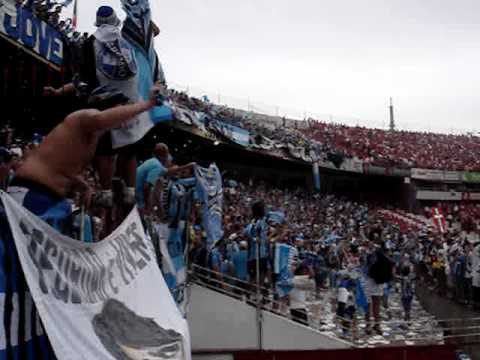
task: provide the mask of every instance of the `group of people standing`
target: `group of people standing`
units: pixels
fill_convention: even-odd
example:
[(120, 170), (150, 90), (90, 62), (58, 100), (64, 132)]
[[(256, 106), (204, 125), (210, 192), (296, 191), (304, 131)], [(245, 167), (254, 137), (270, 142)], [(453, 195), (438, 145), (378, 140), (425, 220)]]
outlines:
[[(101, 188), (95, 201), (106, 213), (106, 235), (114, 228), (115, 214), (129, 212), (138, 200), (146, 213), (150, 211), (150, 188), (158, 177), (185, 170), (172, 165), (167, 146), (159, 143), (151, 160), (137, 170), (137, 154), (147, 133), (160, 121), (170, 116), (169, 111), (163, 105), (167, 94), (164, 75), (153, 45), (153, 40), (159, 29), (152, 21), (148, 0), (132, 2), (126, 0), (121, 2), (127, 16), (123, 26), (112, 7), (102, 5), (96, 12), (96, 31), (83, 46), (81, 58), (76, 59), (79, 70), (72, 82), (59, 89), (45, 87), (43, 95), (50, 96), (76, 95), (80, 110), (71, 113), (25, 156), (21, 158), (8, 182), (7, 193), (28, 210), (60, 230), (60, 222), (72, 214), (72, 199), (79, 195), (78, 204), (88, 213), (94, 191), (88, 177), (88, 169), (93, 169)], [(10, 353), (20, 353), (20, 358), (26, 358), (26, 351), (32, 347), (38, 348), (38, 356), (44, 358), (55, 358), (46, 338), (33, 329), (31, 334), (14, 334), (15, 329), (21, 331), (25, 330), (23, 325), (4, 321), (6, 340), (6, 351)], [(5, 300), (4, 319), (20, 322), (22, 318), (10, 317), (12, 311), (25, 312), (25, 308), (15, 309), (28, 303), (33, 305), (32, 314), (37, 312), (24, 279), (18, 278), (18, 283), (5, 289)], [(21, 268), (13, 243), (13, 239), (3, 210), (1, 225), (2, 257), (7, 256), (15, 263), (17, 270)], [(119, 176), (122, 184), (122, 192), (118, 207), (114, 207), (113, 186), (114, 176)], [(15, 282), (6, 263), (2, 263), (1, 273), (8, 283)], [(19, 339), (18, 344), (12, 339)]]
[(408, 324), (414, 293), (414, 261), (410, 247), (412, 241), (400, 233), (399, 229), (390, 224), (382, 222), (368, 206), (331, 196), (313, 196), (301, 190), (293, 191), (274, 189), (265, 184), (247, 184), (234, 181), (226, 181), (224, 226), (226, 236), (210, 251), (203, 246), (201, 237), (195, 240), (191, 254), (191, 261), (201, 267), (209, 267), (227, 283), (231, 277), (239, 279), (250, 293), (254, 293), (257, 281), (262, 288), (268, 288), (273, 292), (275, 303), (289, 309), (293, 319), (308, 325), (307, 293), (320, 298), (333, 291), (338, 292), (337, 305), (339, 318), (352, 322), (360, 310), (366, 315), (367, 329), (381, 335), (381, 307), (389, 303), (384, 300), (389, 291), (399, 290), (404, 310), (404, 319)]

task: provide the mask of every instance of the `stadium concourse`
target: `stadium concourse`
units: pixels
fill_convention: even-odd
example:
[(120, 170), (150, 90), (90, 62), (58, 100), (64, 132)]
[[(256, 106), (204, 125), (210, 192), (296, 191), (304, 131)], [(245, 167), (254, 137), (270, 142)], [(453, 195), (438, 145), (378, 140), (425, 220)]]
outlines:
[[(154, 308), (151, 313), (135, 314), (133, 310), (149, 308), (148, 296), (122, 296), (113, 284), (114, 272), (108, 273), (112, 300), (101, 286), (83, 287), (69, 277), (69, 263), (82, 260), (93, 270), (103, 261), (102, 244), (109, 244), (121, 255), (105, 259), (109, 270), (118, 264), (118, 276), (128, 285), (145, 268), (155, 252), (155, 275), (160, 267), (169, 295), (181, 311), (186, 311), (186, 290), (192, 281), (229, 295), (360, 347), (443, 344), (451, 338), (469, 337), (478, 327), (478, 316), (457, 327), (454, 319), (437, 319), (425, 309), (416, 294), (416, 286), (426, 287), (436, 296), (455, 299), (460, 307), (480, 309), (480, 276), (479, 207), (473, 201), (435, 203), (412, 214), (391, 205), (389, 197), (359, 199), (327, 192), (316, 183), (316, 192), (306, 179), (295, 186), (280, 186), (245, 171), (240, 159), (229, 159), (228, 171), (207, 160), (193, 149), (203, 146), (210, 149), (227, 144), (246, 157), (278, 159), (292, 166), (314, 166), (315, 182), (325, 170), (359, 174), (370, 166), (387, 169), (383, 175), (394, 173), (413, 175), (414, 169), (431, 170), (434, 176), (458, 176), (458, 180), (475, 178), (478, 168), (480, 137), (359, 128), (310, 120), (302, 122), (268, 117), (215, 104), (169, 88), (152, 44), (159, 31), (151, 18), (148, 1), (121, 1), (127, 17), (123, 25), (112, 8), (103, 5), (96, 11), (96, 32), (92, 35), (76, 33), (73, 20), (60, 20), (60, 12), (70, 1), (57, 5), (45, 1), (1, 1), (0, 13), (35, 18), (52, 33), (58, 33), (71, 59), (49, 58), (42, 61), (61, 68), (62, 84), (53, 84), (49, 76), (27, 78), (19, 85), (12, 75), (17, 71), (16, 52), (5, 61), (3, 99), (14, 98), (20, 89), (43, 87), (43, 96), (33, 95), (38, 101), (67, 108), (51, 127), (33, 119), (51, 113), (42, 106), (17, 114), (6, 105), (8, 117), (1, 127), (0, 187), (31, 213), (22, 212), (2, 193), (4, 207), (1, 212), (2, 268), (3, 321), (0, 358), (48, 358), (85, 351), (117, 358), (139, 358), (149, 351), (163, 358), (184, 352), (189, 359), (188, 333), (181, 324), (159, 323)], [(52, 320), (57, 312), (65, 316), (69, 312), (42, 302), (49, 296), (81, 306), (93, 318), (86, 328), (77, 329), (75, 315), (62, 324)], [(52, 268), (47, 256), (56, 256), (63, 242), (72, 248), (58, 254), (58, 271), (65, 268), (65, 274), (50, 278), (44, 274)], [(187, 143), (172, 143), (164, 127), (198, 136)], [(148, 340), (128, 336), (114, 329), (133, 323)], [(39, 285), (33, 280), (27, 259), (40, 268)], [(28, 236), (33, 241), (22, 256), (20, 242)], [(86, 339), (83, 345), (74, 339), (78, 331)], [(9, 42), (24, 41), (2, 32)], [(102, 305), (93, 312), (87, 307), (101, 301)], [(143, 226), (134, 219), (137, 206)], [(60, 281), (72, 281), (60, 292)], [(145, 236), (137, 236), (140, 226), (146, 230)], [(32, 288), (38, 285), (43, 292), (41, 297)], [(70, 336), (61, 336), (67, 323)], [(90, 275), (87, 270), (81, 281), (85, 284)], [(74, 244), (57, 233), (76, 240)], [(18, 45), (31, 52), (32, 46)], [(108, 55), (95, 57), (94, 51)], [(32, 74), (40, 70), (32, 64)], [(104, 277), (107, 269), (100, 265)], [(182, 162), (176, 158), (182, 151)], [(127, 245), (122, 240), (133, 238)]]

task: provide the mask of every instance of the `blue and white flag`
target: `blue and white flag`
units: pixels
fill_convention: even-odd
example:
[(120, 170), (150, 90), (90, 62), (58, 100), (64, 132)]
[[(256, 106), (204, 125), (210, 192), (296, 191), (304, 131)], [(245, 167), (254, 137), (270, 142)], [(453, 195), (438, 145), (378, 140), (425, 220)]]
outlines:
[(185, 222), (182, 221), (177, 228), (172, 228), (165, 224), (156, 224), (155, 227), (159, 240), (160, 252), (162, 256), (161, 265), (161, 269), (166, 283), (180, 310), (184, 313), (183, 305), (185, 302), (186, 268), (183, 246), (183, 239), (185, 228)]
[(339, 237), (336, 233), (332, 232), (334, 233), (329, 234), (323, 241), (325, 245), (329, 245), (333, 243), (336, 243), (337, 239), (339, 239)]
[(274, 266), (274, 273), (278, 274), (276, 285), (276, 290), (279, 296), (282, 297), (288, 295), (293, 288), (293, 282), (294, 274), (292, 268), (293, 263), (298, 255), (298, 253), (295, 247), (285, 244), (278, 243), (275, 247)]
[(258, 254), (260, 258), (268, 258), (269, 254), (268, 233), (268, 225), (265, 218), (263, 218), (246, 225), (244, 233), (248, 238), (249, 247), (248, 252), (248, 260), (251, 261), (257, 259), (257, 242), (258, 244)]
[[(127, 40), (134, 50), (138, 69), (138, 92), (143, 100), (149, 100), (152, 85), (158, 81), (165, 83), (164, 73), (154, 47), (153, 35), (151, 23), (151, 11), (149, 1), (145, 0), (132, 1), (128, 0), (121, 0), (121, 5), (127, 16), (123, 25), (122, 32), (122, 36)], [(165, 121), (171, 120), (173, 114), (170, 106), (157, 106), (149, 111), (151, 121), (155, 124)]]
[(60, 5), (64, 7), (66, 7), (70, 5), (73, 1), (74, 0), (65, 0), (58, 5)]
[(277, 225), (285, 223), (285, 213), (281, 211), (269, 211), (267, 215), (267, 222), (270, 222)]
[(364, 287), (360, 278), (356, 280), (356, 288), (355, 292), (356, 302), (357, 307), (361, 309), (364, 313), (367, 313), (369, 309), (369, 304), (364, 289)]
[(186, 263), (186, 250), (187, 246), (186, 241), (187, 237), (185, 231), (193, 197), (193, 191), (191, 188), (196, 184), (196, 178), (189, 178), (172, 181), (168, 184), (167, 193), (164, 197), (166, 201), (167, 224), (160, 224), (155, 227), (159, 238), (159, 245), (162, 256), (162, 270), (166, 283), (170, 290), (181, 311), (185, 314), (185, 307)]
[[(138, 30), (132, 15), (127, 12), (127, 19), (121, 31), (117, 26), (107, 25), (97, 28), (94, 34), (95, 40), (94, 44), (96, 75), (97, 79), (101, 85), (107, 85), (117, 88), (133, 102), (149, 100), (153, 84), (159, 80), (161, 67), (154, 49), (151, 31), (146, 33)], [(112, 148), (117, 149), (138, 142), (151, 130), (156, 123), (172, 119), (172, 110), (166, 106), (154, 106), (150, 111), (139, 114), (118, 128), (112, 130)], [(126, 1), (131, 8), (141, 7), (140, 2), (132, 5), (130, 1)]]
[(211, 124), (212, 128), (223, 136), (236, 143), (243, 146), (248, 146), (250, 139), (250, 135), (249, 131), (229, 124), (218, 120), (214, 120)]
[(217, 241), (223, 237), (223, 224), (222, 220), (223, 208), (223, 189), (221, 173), (216, 165), (212, 164), (209, 168), (205, 168), (198, 166), (195, 167), (195, 176), (197, 181), (196, 190), (197, 199), (201, 202), (202, 210), (202, 224), (207, 236), (207, 242), (209, 249)]

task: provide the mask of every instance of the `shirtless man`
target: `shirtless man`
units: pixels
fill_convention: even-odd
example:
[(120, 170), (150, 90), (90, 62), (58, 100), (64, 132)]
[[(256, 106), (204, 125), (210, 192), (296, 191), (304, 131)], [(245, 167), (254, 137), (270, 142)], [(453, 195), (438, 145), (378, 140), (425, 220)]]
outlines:
[(15, 177), (9, 187), (9, 193), (18, 201), (37, 215), (41, 215), (50, 208), (65, 200), (72, 192), (78, 191), (83, 193), (83, 200), (87, 203), (90, 196), (90, 189), (81, 176), (86, 167), (90, 164), (95, 154), (99, 138), (106, 132), (118, 127), (142, 113), (149, 110), (156, 105), (156, 96), (163, 88), (157, 85), (152, 88), (150, 99), (146, 101), (139, 101), (133, 104), (127, 104), (128, 98), (118, 91), (103, 87), (98, 88), (92, 93), (89, 102), (95, 109), (84, 109), (71, 114), (48, 135), (38, 148), (33, 151), (18, 169)]

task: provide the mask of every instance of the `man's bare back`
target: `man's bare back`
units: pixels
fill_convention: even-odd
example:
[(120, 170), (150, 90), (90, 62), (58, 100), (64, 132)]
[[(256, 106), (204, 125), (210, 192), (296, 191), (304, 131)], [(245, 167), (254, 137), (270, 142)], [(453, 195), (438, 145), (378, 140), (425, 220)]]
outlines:
[(44, 140), (37, 149), (32, 151), (18, 170), (16, 176), (34, 181), (44, 185), (62, 197), (66, 197), (70, 192), (76, 183), (76, 179), (90, 163), (94, 156), (100, 132), (89, 131), (88, 127), (81, 126), (82, 118), (86, 117), (95, 110), (83, 110), (70, 115), (67, 119), (56, 127)]
[(91, 109), (77, 111), (71, 114), (48, 135), (39, 147), (31, 152), (16, 172), (16, 176), (20, 178), (34, 181), (45, 186), (62, 197), (64, 197), (84, 183), (81, 179), (81, 175), (86, 167), (90, 164), (94, 156), (99, 138), (105, 132), (120, 126), (137, 115), (152, 108), (156, 101), (156, 94), (161, 91), (161, 87), (153, 86), (150, 101), (141, 101), (134, 104), (122, 105), (103, 111)]

